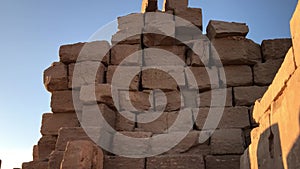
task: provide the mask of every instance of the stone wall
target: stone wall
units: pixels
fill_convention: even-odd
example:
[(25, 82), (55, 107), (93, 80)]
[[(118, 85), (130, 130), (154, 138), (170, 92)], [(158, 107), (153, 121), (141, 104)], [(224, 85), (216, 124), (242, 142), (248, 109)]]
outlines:
[[(156, 0), (143, 1), (142, 13), (136, 13), (118, 18), (118, 31), (112, 38), (112, 45), (105, 41), (99, 41), (64, 45), (60, 47), (59, 56), (59, 62), (54, 62), (44, 73), (44, 83), (46, 88), (51, 94), (51, 106), (52, 112), (43, 114), (41, 130), (42, 137), (33, 148), (33, 162), (23, 163), (22, 169), (72, 169), (76, 168), (95, 169), (120, 169), (133, 168), (138, 169), (171, 168), (208, 169), (225, 168), (236, 169), (240, 167), (240, 157), (251, 142), (250, 137), (250, 131), (259, 125), (256, 117), (252, 117), (252, 107), (256, 99), (260, 98), (271, 83), (284, 58), (286, 53), (291, 46), (291, 39), (264, 40), (260, 45), (245, 37), (249, 30), (247, 24), (218, 21), (210, 21), (206, 36), (190, 30), (202, 30), (202, 14), (201, 9), (187, 7), (188, 1), (166, 0), (163, 12), (157, 10)], [(100, 120), (96, 114), (100, 110), (105, 120), (116, 132), (105, 133), (99, 132), (103, 142), (113, 150), (127, 152), (131, 152), (136, 149), (135, 156), (143, 151), (152, 153), (158, 149), (157, 145), (163, 147), (173, 140), (163, 140), (154, 146), (148, 143), (157, 136), (172, 135), (177, 136), (187, 134), (175, 147), (159, 155), (150, 157), (136, 158), (123, 157), (100, 148), (94, 144), (83, 126), (84, 122), (95, 123), (95, 127), (103, 128), (104, 122)], [(224, 112), (215, 131), (204, 125), (210, 110), (215, 113), (224, 108)], [(146, 140), (133, 147), (119, 143), (119, 133), (134, 138), (142, 138)], [(216, 103), (211, 106), (211, 100), (223, 98), (221, 90), (226, 91), (227, 95), (223, 100), (225, 105)], [(164, 56), (159, 53), (158, 58), (163, 61), (158, 63), (156, 53), (148, 49), (154, 49), (167, 51)], [(167, 57), (170, 53), (179, 57), (179, 63), (170, 61)], [(199, 143), (200, 133), (206, 133), (210, 139)], [(180, 23), (177, 17), (183, 18), (191, 22), (194, 26)], [(183, 112), (180, 127), (171, 128)], [(146, 123), (140, 122), (146, 117), (159, 117), (153, 121)], [(115, 92), (118, 101), (113, 101), (112, 90), (115, 86), (119, 89)], [(130, 84), (126, 87), (124, 78), (133, 75)], [(114, 76), (121, 76), (121, 80), (114, 82)], [(158, 110), (162, 110), (162, 114), (157, 114)], [(125, 92), (128, 86), (130, 92)], [(138, 73), (132, 74), (136, 69)], [(133, 106), (129, 106), (130, 100)], [(180, 80), (175, 81), (174, 77)], [(209, 77), (214, 77), (212, 81)], [(220, 60), (216, 59), (218, 55)], [(187, 127), (188, 131), (184, 133)]]
[(300, 73), (299, 64), (300, 66), (299, 57), (300, 59), (299, 44), (300, 38), (298, 33), (300, 28), (299, 22), (300, 18), (300, 7), (299, 4), (290, 23), (293, 46), (286, 55), (284, 61), (275, 77), (275, 78), (262, 98), (255, 103), (253, 114), (253, 119), (260, 125), (251, 131), (251, 143), (245, 152), (241, 159), (241, 169), (254, 169), (261, 168), (259, 169), (280, 168), (293, 169), (300, 168), (300, 104), (299, 100), (300, 94), (299, 88), (300, 84)]

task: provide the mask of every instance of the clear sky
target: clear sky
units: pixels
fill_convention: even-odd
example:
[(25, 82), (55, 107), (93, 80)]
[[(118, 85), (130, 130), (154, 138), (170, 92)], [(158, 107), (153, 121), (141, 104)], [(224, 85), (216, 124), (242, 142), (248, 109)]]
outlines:
[[(53, 0), (49, 1), (31, 0), (22, 1), (10, 0), (0, 0), (0, 70), (1, 77), (0, 88), (1, 92), (0, 97), (0, 157), (3, 161), (2, 169), (6, 169), (16, 167), (20, 167), (20, 161), (27, 161), (31, 159), (32, 147), (38, 140), (42, 113), (49, 112), (50, 95), (44, 88), (42, 81), (42, 74), (44, 69), (48, 67), (51, 63), (58, 60), (58, 50), (60, 45), (82, 41), (87, 41), (90, 36), (101, 27), (120, 16), (130, 13), (140, 11), (140, 5), (142, 0), (131, 0), (123, 1), (117, 0), (101, 1), (97, 0), (83, 1), (71, 1)], [(248, 24), (250, 29), (249, 38), (260, 44), (263, 39), (268, 39), (286, 37), (290, 37), (289, 26), (289, 22), (298, 0), (190, 0), (190, 7), (199, 7), (203, 9), (204, 28), (210, 19), (229, 21), (244, 22)]]

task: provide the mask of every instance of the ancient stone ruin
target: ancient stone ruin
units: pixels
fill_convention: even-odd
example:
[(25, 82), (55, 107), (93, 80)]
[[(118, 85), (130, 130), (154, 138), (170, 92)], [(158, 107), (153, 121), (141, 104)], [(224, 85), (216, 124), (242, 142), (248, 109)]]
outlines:
[[(143, 0), (141, 13), (136, 13), (118, 18), (118, 31), (112, 38), (112, 45), (105, 41), (98, 41), (65, 45), (60, 47), (59, 62), (54, 62), (44, 73), (44, 85), (51, 94), (51, 104), (52, 112), (43, 114), (41, 130), (42, 137), (33, 148), (33, 161), (24, 163), (22, 169), (154, 169), (158, 168), (169, 169), (181, 168), (198, 169), (299, 168), (299, 98), (300, 94), (298, 90), (300, 75), (298, 67), (300, 63), (300, 52), (296, 47), (299, 43), (299, 9), (291, 23), (293, 39), (264, 40), (260, 45), (245, 37), (249, 30), (247, 24), (221, 21), (210, 21), (206, 29), (207, 34), (198, 34), (202, 27), (202, 9), (188, 7), (188, 0), (166, 0), (163, 11), (157, 10), (157, 0)], [(154, 152), (159, 152), (181, 136), (183, 136), (176, 145), (159, 154), (149, 155)], [(212, 122), (204, 122), (211, 117), (221, 117), (215, 131)], [(137, 141), (134, 146), (121, 140), (124, 135)], [(170, 59), (171, 55), (177, 55), (178, 62)], [(96, 136), (94, 140), (88, 132), (92, 130)], [(181, 17), (190, 22), (180, 22)], [(126, 77), (131, 77), (127, 85)], [(201, 139), (205, 134), (208, 139)], [(148, 121), (150, 117), (155, 120)]]

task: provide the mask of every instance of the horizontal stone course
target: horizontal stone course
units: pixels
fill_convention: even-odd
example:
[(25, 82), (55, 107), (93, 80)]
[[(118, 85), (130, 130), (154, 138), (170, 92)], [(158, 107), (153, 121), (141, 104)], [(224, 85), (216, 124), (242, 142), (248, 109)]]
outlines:
[(66, 90), (68, 89), (68, 85), (67, 66), (64, 64), (60, 62), (53, 62), (51, 66), (44, 71), (44, 77), (43, 75), (44, 84), (46, 89), (51, 92), (54, 91), (62, 90)]
[(234, 95), (235, 105), (240, 106), (251, 106), (255, 101), (256, 100), (262, 97), (266, 91), (268, 87), (264, 86), (263, 87), (257, 86), (248, 86), (244, 87), (235, 87), (233, 88), (234, 92)]
[(284, 58), (286, 54), (292, 45), (292, 40), (290, 39), (274, 39), (270, 40), (263, 40), (261, 45), (262, 51), (263, 56), (264, 60), (275, 59)]
[(253, 68), (254, 78), (254, 83), (257, 85), (270, 85), (272, 82), (283, 61), (282, 59), (278, 59), (274, 60), (268, 60), (265, 62), (264, 63), (260, 63), (256, 64)]

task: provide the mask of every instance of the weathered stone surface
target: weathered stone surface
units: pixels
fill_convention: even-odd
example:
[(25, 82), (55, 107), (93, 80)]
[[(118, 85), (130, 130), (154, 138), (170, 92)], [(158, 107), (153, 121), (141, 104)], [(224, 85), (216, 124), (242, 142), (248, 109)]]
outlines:
[(141, 91), (143, 92), (135, 91), (119, 91), (119, 106), (120, 110), (125, 111), (141, 111), (141, 112), (153, 109), (154, 108), (150, 106), (153, 105), (153, 95), (148, 91)]
[(206, 29), (207, 35), (210, 39), (226, 37), (231, 36), (241, 36), (246, 37), (247, 33), (248, 35), (249, 30), (248, 26), (244, 23), (231, 22), (227, 22), (221, 21), (211, 20), (208, 24), (207, 28)]
[(179, 0), (181, 1), (175, 0), (164, 0), (163, 12), (164, 11), (179, 9), (177, 10), (183, 10), (187, 8), (188, 6), (188, 0)]
[(123, 44), (132, 45), (140, 44), (142, 43), (141, 39), (142, 35), (142, 31), (141, 28), (136, 28), (132, 27), (134, 28), (128, 28), (120, 30), (115, 34), (112, 37), (111, 41), (113, 45), (119, 44)]
[[(216, 117), (220, 113), (224, 112), (223, 113), (217, 128), (223, 129), (230, 128), (243, 128), (250, 127), (250, 124), (248, 114), (248, 108), (246, 107), (225, 107), (223, 112), (222, 110), (221, 108), (215, 108), (211, 107), (213, 108), (205, 108), (193, 109), (194, 117), (196, 126), (199, 130), (203, 129), (204, 123), (206, 122), (209, 111), (211, 111), (210, 117)], [(217, 121), (212, 121), (209, 123), (217, 123)], [(211, 128), (207, 128), (205, 129), (209, 129)], [(214, 118), (211, 119), (214, 120)], [(208, 127), (210, 126), (209, 124)]]
[[(201, 105), (198, 105), (198, 107), (221, 107), (225, 106), (226, 107), (230, 107), (233, 105), (232, 102), (232, 88), (229, 88), (225, 89), (216, 89), (212, 91), (208, 91), (206, 92), (200, 93), (200, 97), (197, 97), (197, 103)], [(224, 97), (225, 99), (225, 100), (223, 99)], [(226, 93), (226, 98), (225, 96)], [(213, 91), (213, 95), (212, 93)]]
[(184, 90), (181, 90), (182, 97), (184, 104), (184, 108), (198, 108), (199, 104), (198, 102), (197, 104), (197, 99), (199, 96), (200, 98), (199, 93), (197, 89), (192, 90), (186, 89), (182, 89)]
[(62, 161), (63, 159), (64, 151), (53, 151), (50, 155), (48, 163), (48, 169), (59, 169)]
[(182, 106), (183, 103), (181, 103), (181, 96), (179, 92), (180, 91), (170, 91), (168, 92), (156, 91), (154, 92), (155, 100), (155, 110), (159, 111), (158, 110), (167, 112), (179, 110)]
[(69, 141), (66, 150), (64, 154), (63, 160), (61, 164), (61, 169), (103, 169), (103, 158), (104, 158), (102, 150), (96, 145), (89, 141), (83, 140), (79, 140), (75, 141)]
[(168, 126), (167, 120), (168, 114), (169, 113), (159, 113), (151, 112), (149, 113), (142, 113), (137, 115), (137, 127), (143, 131), (147, 132), (151, 132), (155, 134), (158, 134), (167, 132)]
[(112, 98), (111, 84), (98, 84), (96, 85), (90, 85), (84, 86), (81, 88), (80, 95), (80, 99), (84, 104), (88, 104), (103, 103), (108, 105), (111, 107), (115, 106), (114, 105)]
[(104, 163), (104, 168), (111, 169), (145, 169), (144, 167), (145, 165), (145, 159), (143, 158), (130, 158), (115, 156), (105, 156)]
[(187, 53), (187, 64), (193, 66), (209, 66), (211, 65), (210, 58), (210, 43), (208, 39), (207, 38), (203, 38), (205, 39), (194, 40), (188, 43), (191, 47), (191, 51), (190, 49)]
[(248, 86), (253, 84), (253, 78), (252, 71), (250, 66), (242, 65), (244, 66), (225, 66), (224, 68), (225, 76), (227, 77), (221, 77), (222, 82), (225, 83), (225, 79), (226, 81), (226, 85), (227, 87), (244, 86)]
[(60, 62), (53, 62), (51, 66), (44, 71), (44, 84), (46, 89), (51, 92), (56, 90), (67, 90), (68, 88), (68, 83), (67, 70), (67, 66), (64, 64)]
[[(139, 86), (140, 73), (141, 69), (140, 67), (130, 66), (108, 66), (107, 74), (106, 75), (107, 83), (111, 84), (111, 85), (120, 89), (138, 90)], [(131, 82), (129, 85), (128, 87), (128, 85), (124, 79), (124, 77), (131, 77), (133, 76), (133, 79), (130, 78)], [(118, 73), (116, 75), (116, 69), (118, 69)], [(132, 75), (136, 74), (135, 76)]]
[(295, 59), (297, 66), (300, 66), (300, 50), (298, 46), (300, 46), (299, 42), (300, 36), (299, 29), (300, 21), (299, 16), (300, 18), (300, 7), (299, 2), (298, 4), (292, 18), (290, 22), (290, 29), (292, 38), (293, 48), (294, 56), (295, 54)]
[(292, 40), (290, 39), (274, 39), (270, 40), (266, 40), (262, 41), (262, 46), (261, 44), (262, 50), (262, 52), (264, 60), (275, 59), (284, 58), (286, 54), (292, 45)]
[(152, 89), (171, 90), (177, 90), (178, 86), (185, 86), (185, 82), (184, 67), (182, 66), (166, 66), (162, 67), (158, 67), (150, 68), (144, 67), (142, 73), (142, 84), (143, 88), (148, 89)]
[(132, 13), (130, 14), (125, 16), (119, 17), (118, 18), (118, 29), (121, 30), (131, 28), (138, 28), (142, 29), (144, 25), (144, 14), (138, 13)]
[(240, 168), (238, 169), (250, 169), (250, 164), (249, 153), (249, 149), (247, 148), (242, 156), (241, 155), (240, 162)]
[(74, 44), (70, 44), (61, 46), (59, 50), (60, 61), (63, 63), (67, 64), (71, 63), (75, 63), (81, 50), (85, 44), (86, 43), (78, 43)]
[(118, 44), (114, 46), (113, 46), (111, 50), (111, 59), (110, 64), (114, 65), (118, 65), (122, 64), (124, 66), (141, 66), (142, 64), (142, 54), (143, 53), (139, 52), (140, 48), (140, 45), (132, 45), (122, 44)]
[(83, 62), (79, 62), (75, 64), (69, 64), (68, 73), (69, 77), (68, 75), (69, 82), (68, 84), (69, 88), (79, 88), (84, 85), (102, 83), (104, 82), (104, 76), (105, 66), (100, 62), (89, 61), (85, 61)]
[(177, 111), (169, 112), (167, 115), (168, 132), (187, 131), (192, 130), (194, 121), (193, 119), (193, 115), (191, 110), (189, 109), (184, 109), (180, 111)]
[[(175, 9), (175, 12), (174, 12), (176, 16), (181, 18), (189, 22), (194, 26), (198, 27), (201, 31), (202, 29), (202, 10), (199, 8), (187, 8), (185, 9)], [(189, 26), (184, 21), (184, 23), (176, 21), (176, 27), (185, 26)]]
[(142, 13), (149, 12), (154, 12), (158, 10), (158, 7), (157, 0), (143, 0), (142, 3), (141, 11)]
[(208, 156), (205, 158), (206, 164), (206, 169), (217, 169), (221, 168), (228, 169), (240, 169), (240, 156), (234, 155), (227, 155), (225, 156)]
[(76, 113), (44, 113), (42, 119), (41, 134), (44, 135), (58, 135), (58, 130), (62, 127), (79, 127), (79, 122)]
[(27, 162), (22, 164), (22, 169), (47, 169), (48, 165), (48, 162), (46, 161), (30, 161), (32, 162)]
[(119, 113), (118, 112), (116, 116), (116, 120), (115, 129), (118, 131), (133, 131), (135, 127), (136, 118), (136, 114), (129, 111), (123, 111)]
[(254, 83), (258, 85), (270, 85), (272, 82), (283, 61), (282, 59), (277, 59), (275, 60), (268, 60), (264, 63), (260, 63), (256, 64), (253, 68), (254, 78)]
[(63, 91), (54, 91), (52, 94), (51, 100), (51, 104), (52, 112), (57, 113), (73, 113), (76, 111), (81, 111), (82, 109), (82, 105), (79, 99), (79, 92), (75, 91), (67, 90)]
[(211, 138), (211, 148), (212, 154), (216, 154), (220, 155), (227, 154), (242, 154), (244, 151), (244, 143), (242, 135), (242, 130), (240, 129), (224, 129), (220, 130), (215, 130)]
[[(220, 59), (223, 65), (239, 65), (244, 64), (249, 65), (253, 65), (257, 63), (262, 61), (261, 50), (259, 45), (250, 40), (243, 37), (229, 37), (225, 38), (220, 38), (212, 40), (212, 45), (213, 45), (211, 50), (212, 54), (212, 58), (216, 58), (219, 56)], [(214, 60), (215, 65), (221, 65), (220, 61)]]
[(66, 127), (64, 127), (60, 129), (55, 148), (58, 151), (65, 151), (67, 143), (70, 141), (79, 140), (90, 140), (90, 138), (88, 137), (83, 129), (79, 127), (70, 128)]
[(158, 156), (152, 157), (147, 158), (147, 169), (155, 169), (159, 166), (160, 168), (169, 169), (180, 168), (199, 169), (205, 169), (204, 162), (202, 155), (166, 155), (162, 156)]
[(55, 148), (55, 147), (57, 136), (43, 136), (38, 142), (38, 149), (39, 159), (44, 160), (44, 159), (48, 159), (50, 154)]
[(246, 87), (235, 87), (233, 88), (234, 92), (234, 96), (235, 104), (238, 106), (250, 106), (254, 104), (255, 100), (261, 98), (266, 91), (268, 87), (264, 86), (265, 87), (255, 86), (250, 86)]
[[(33, 148), (33, 154), (32, 152), (33, 157), (33, 161), (37, 161), (41, 158), (39, 158), (39, 154), (38, 145), (34, 145)], [(1, 168), (1, 164), (0, 166)]]
[[(217, 67), (210, 67), (212, 68), (206, 67), (190, 67), (185, 69), (186, 79), (187, 79), (188, 87), (191, 89), (198, 89), (201, 91), (211, 89), (215, 89), (219, 87), (219, 78), (218, 71)], [(194, 79), (195, 79), (197, 84), (194, 84), (193, 78)]]

